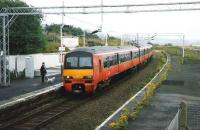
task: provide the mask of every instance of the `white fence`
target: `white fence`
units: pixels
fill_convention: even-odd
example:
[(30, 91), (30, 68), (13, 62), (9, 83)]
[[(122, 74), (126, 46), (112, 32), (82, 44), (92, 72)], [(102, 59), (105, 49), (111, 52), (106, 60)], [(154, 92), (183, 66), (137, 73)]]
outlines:
[(47, 68), (52, 67), (60, 66), (59, 58), (59, 54), (57, 53), (41, 53), (37, 54), (23, 55), (10, 55), (9, 58), (9, 69), (10, 71), (17, 70), (15, 71), (20, 72), (24, 70), (25, 68), (25, 58), (31, 56), (33, 57), (34, 61), (34, 70), (40, 69), (42, 62), (45, 62), (45, 64)]
[(172, 121), (171, 121), (169, 125), (165, 130), (179, 130), (179, 111), (178, 111)]

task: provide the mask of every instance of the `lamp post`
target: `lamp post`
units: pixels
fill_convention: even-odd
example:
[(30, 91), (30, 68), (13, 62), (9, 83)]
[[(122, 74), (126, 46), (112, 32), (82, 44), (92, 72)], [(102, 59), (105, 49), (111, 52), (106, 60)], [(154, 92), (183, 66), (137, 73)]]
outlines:
[(108, 46), (108, 34), (106, 32), (106, 41), (105, 46)]
[(185, 44), (184, 46), (185, 42), (185, 35), (183, 33), (182, 40), (183, 45), (182, 48), (182, 56), (184, 59), (185, 55), (185, 46), (184, 48)]
[(83, 47), (85, 47), (86, 43), (86, 34), (84, 30), (83, 32)]
[(123, 34), (121, 34), (121, 47), (123, 44)]
[(138, 46), (139, 44), (139, 34), (137, 33), (136, 38), (136, 42)]

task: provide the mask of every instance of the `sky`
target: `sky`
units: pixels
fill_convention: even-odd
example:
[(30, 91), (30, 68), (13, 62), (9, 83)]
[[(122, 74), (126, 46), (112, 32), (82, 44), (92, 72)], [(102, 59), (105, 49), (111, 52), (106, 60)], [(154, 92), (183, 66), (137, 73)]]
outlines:
[[(120, 35), (129, 34), (129, 35), (137, 33), (148, 33), (157, 34), (157, 37), (161, 37), (159, 35), (160, 33), (164, 34), (173, 33), (181, 33), (185, 34), (185, 40), (192, 43), (200, 41), (200, 16), (199, 18), (200, 11), (189, 11), (187, 12), (172, 12), (150, 13), (145, 13), (123, 14), (104, 14), (103, 27), (103, 34), (108, 33), (112, 35)], [(91, 30), (89, 31), (96, 30), (101, 24), (101, 14), (96, 14), (90, 15), (92, 14), (77, 15), (67, 14), (64, 18), (64, 24), (73, 25), (77, 27), (80, 27), (86, 30)], [(110, 5), (117, 4), (115, 5), (126, 4), (134, 4), (153, 3), (170, 2), (174, 2), (179, 1), (177, 0), (121, 0), (104, 0), (104, 5)], [(61, 6), (63, 0), (22, 0), (30, 5), (38, 7), (57, 6)], [(100, 5), (101, 1), (99, 0), (64, 0), (64, 4), (67, 6), (75, 6), (80, 5), (78, 6), (95, 5)], [(43, 24), (49, 24), (54, 23), (61, 24), (61, 16), (55, 15), (45, 15), (44, 18)], [(176, 39), (182, 43), (180, 36), (175, 37), (167, 36), (163, 36), (162, 35), (162, 39), (172, 38), (170, 39)], [(186, 2), (190, 0), (179, 0), (181, 2)]]

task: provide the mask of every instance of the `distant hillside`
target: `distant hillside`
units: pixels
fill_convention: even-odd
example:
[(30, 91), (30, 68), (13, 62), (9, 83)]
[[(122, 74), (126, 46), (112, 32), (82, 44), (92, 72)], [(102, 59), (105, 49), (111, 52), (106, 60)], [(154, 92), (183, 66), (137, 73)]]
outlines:
[[(51, 25), (45, 25), (44, 30), (49, 43), (49, 46), (47, 47), (46, 52), (57, 52), (60, 45), (60, 25), (58, 24), (53, 24)], [(83, 46), (83, 35), (84, 33), (82, 29), (78, 27), (76, 27), (69, 25), (65, 25), (63, 28), (63, 35), (66, 36), (75, 36), (79, 37), (79, 46)], [(99, 36), (95, 34), (91, 34), (91, 32), (85, 32), (86, 38), (86, 46), (101, 46), (105, 44), (105, 39), (103, 42), (102, 40)], [(112, 37), (108, 37), (108, 44), (112, 46), (115, 45), (120, 45), (121, 42), (120, 39), (116, 38), (111, 36)]]

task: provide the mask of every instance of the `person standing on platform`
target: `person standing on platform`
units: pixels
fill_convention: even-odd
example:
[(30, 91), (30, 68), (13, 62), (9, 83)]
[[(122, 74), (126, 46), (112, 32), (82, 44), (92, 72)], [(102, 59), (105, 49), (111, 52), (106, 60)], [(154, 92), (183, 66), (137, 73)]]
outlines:
[(43, 62), (41, 67), (40, 70), (41, 75), (42, 79), (42, 83), (44, 83), (44, 81), (47, 71), (45, 65), (45, 63)]

